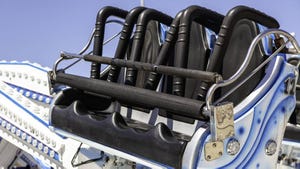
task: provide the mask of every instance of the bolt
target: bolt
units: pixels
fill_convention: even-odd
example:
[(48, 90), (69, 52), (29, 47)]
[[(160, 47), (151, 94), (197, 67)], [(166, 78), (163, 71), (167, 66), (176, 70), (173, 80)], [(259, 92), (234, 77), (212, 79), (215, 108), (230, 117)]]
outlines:
[(234, 155), (238, 153), (240, 149), (240, 144), (237, 139), (233, 138), (229, 140), (227, 144), (227, 153), (230, 155)]
[(277, 145), (275, 141), (274, 140), (270, 140), (266, 143), (265, 147), (265, 151), (266, 155), (272, 156), (273, 155), (276, 153)]

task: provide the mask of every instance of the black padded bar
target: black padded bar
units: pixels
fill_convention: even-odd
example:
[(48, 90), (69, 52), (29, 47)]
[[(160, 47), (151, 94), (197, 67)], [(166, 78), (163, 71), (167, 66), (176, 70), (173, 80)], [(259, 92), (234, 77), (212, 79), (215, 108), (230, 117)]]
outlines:
[[(93, 54), (98, 55), (102, 55), (103, 47), (104, 35), (105, 29), (105, 25), (107, 18), (111, 16), (115, 16), (121, 18), (125, 18), (128, 13), (129, 12), (118, 8), (107, 6), (103, 8), (98, 12), (95, 26), (94, 41), (94, 43)], [(91, 78), (98, 79), (99, 79), (101, 66), (99, 63), (92, 63), (91, 68)]]
[[(126, 17), (122, 31), (119, 39), (118, 46), (117, 46), (114, 58), (124, 59), (126, 52), (130, 39), (133, 29), (134, 25), (137, 21), (138, 17), (142, 11), (143, 11), (147, 8), (141, 7), (137, 7), (133, 9), (132, 9)], [(118, 67), (112, 66), (109, 72), (107, 80), (112, 82), (116, 82), (117, 81), (120, 70), (120, 68)]]
[[(139, 61), (142, 52), (142, 48), (144, 43), (144, 41), (147, 25), (149, 21), (153, 20), (157, 21), (166, 25), (170, 25), (172, 22), (173, 18), (163, 13), (153, 9), (147, 9), (141, 13), (139, 17), (136, 25), (136, 29), (133, 40), (132, 48), (132, 52), (129, 59), (127, 60), (135, 61)], [(136, 71), (132, 69), (128, 69), (126, 73), (126, 76), (125, 83), (131, 85), (135, 84), (136, 76)]]
[(160, 65), (153, 64), (140, 62), (112, 58), (103, 56), (101, 57), (93, 55), (84, 55), (84, 60), (93, 62), (98, 63), (100, 63), (112, 65), (120, 67), (124, 67), (131, 68), (136, 70), (151, 71), (156, 73), (160, 73), (170, 75), (174, 75), (178, 76), (183, 77), (198, 79), (208, 82), (212, 82), (215, 83), (219, 80), (221, 76), (216, 73), (197, 70), (175, 67)]
[(222, 24), (216, 43), (214, 47), (214, 50), (210, 59), (210, 60), (207, 71), (215, 71), (220, 72), (215, 68), (223, 62), (223, 56), (224, 56), (228, 46), (234, 27), (237, 22), (243, 19), (248, 19), (256, 22), (265, 26), (269, 28), (279, 28), (279, 23), (274, 18), (263, 13), (253, 8), (251, 8), (244, 6), (237, 6), (229, 11), (225, 17)]
[[(181, 67), (186, 68), (187, 66), (188, 58), (187, 58), (189, 51), (188, 49), (189, 45), (191, 26), (192, 22), (195, 21), (202, 25), (203, 26), (208, 28), (212, 30), (217, 33), (219, 32), (224, 16), (208, 9), (198, 6), (189, 6), (184, 12), (182, 17), (180, 21), (179, 30), (178, 34), (177, 45), (174, 62), (174, 66), (177, 67)], [(173, 82), (173, 93), (177, 95), (184, 96), (185, 80), (185, 79), (178, 77), (174, 77)], [(203, 56), (198, 56), (201, 57), (205, 57)]]
[[(179, 23), (182, 15), (184, 11), (180, 11), (173, 20), (168, 31), (167, 32), (165, 40), (157, 58), (156, 59), (154, 64), (159, 65), (166, 65), (168, 60), (168, 57), (167, 57), (170, 51), (174, 46), (176, 41), (178, 30)], [(154, 72), (150, 72), (149, 76), (146, 81), (145, 86), (145, 88), (153, 90), (156, 89), (157, 85), (158, 85), (161, 74), (158, 74)]]
[(126, 85), (122, 85), (105, 81), (94, 79), (73, 75), (61, 73), (58, 73), (56, 77), (55, 82), (67, 85), (71, 87), (76, 88), (90, 92), (103, 95), (109, 96), (117, 100), (123, 104), (138, 107), (146, 108), (150, 109), (157, 108), (161, 108), (174, 113), (175, 114), (200, 120), (208, 120), (202, 113), (202, 109), (205, 104), (204, 102), (199, 101), (192, 99), (177, 96), (153, 91), (141, 88)]

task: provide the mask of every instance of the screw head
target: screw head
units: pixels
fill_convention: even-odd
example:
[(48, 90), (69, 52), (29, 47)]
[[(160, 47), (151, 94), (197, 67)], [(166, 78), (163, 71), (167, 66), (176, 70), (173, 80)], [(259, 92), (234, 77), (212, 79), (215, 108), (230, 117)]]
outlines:
[(52, 150), (51, 150), (49, 155), (51, 155), (49, 156), (53, 158), (55, 156), (55, 152)]
[(42, 145), (44, 144), (40, 143), (38, 145), (38, 149), (42, 151), (44, 146)]
[(271, 156), (275, 154), (277, 149), (277, 144), (274, 140), (270, 140), (266, 143), (265, 147), (265, 151), (266, 155), (267, 155)]
[(238, 153), (240, 149), (240, 144), (238, 140), (234, 138), (233, 138), (229, 140), (227, 144), (227, 148), (225, 149), (227, 149), (227, 153), (230, 155), (234, 155)]
[(38, 143), (37, 140), (34, 139), (32, 142), (32, 144), (35, 148), (36, 147)]

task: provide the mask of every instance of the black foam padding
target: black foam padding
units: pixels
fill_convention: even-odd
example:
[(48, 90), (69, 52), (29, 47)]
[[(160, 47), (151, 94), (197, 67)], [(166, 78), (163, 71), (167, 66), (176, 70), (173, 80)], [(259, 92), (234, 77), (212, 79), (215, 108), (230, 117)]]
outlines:
[(105, 110), (110, 106), (111, 102), (111, 98), (106, 96), (102, 96), (90, 93), (80, 90), (72, 88), (68, 88), (70, 89), (63, 90), (55, 100), (54, 99), (54, 104), (65, 105), (63, 106), (68, 106), (74, 102), (74, 100), (78, 100), (87, 107), (87, 109), (94, 111), (101, 111)]
[(300, 142), (300, 127), (288, 125), (286, 128), (284, 135), (284, 139), (286, 139), (291, 140), (296, 142)]
[[(223, 64), (218, 66), (221, 66), (222, 73), (223, 79), (228, 79), (235, 74), (242, 64), (245, 59), (248, 50), (252, 41), (258, 34), (258, 29), (255, 23), (246, 19), (238, 21), (233, 29), (234, 30), (231, 37), (225, 54), (223, 60)], [(226, 101), (231, 101), (236, 105), (239, 103), (252, 92), (264, 76), (264, 69), (261, 69), (246, 82), (235, 91), (231, 95), (226, 98)], [(261, 46), (257, 46), (254, 51), (252, 58), (249, 64), (243, 74), (236, 81), (229, 85), (221, 89), (221, 96), (225, 94), (244, 79), (256, 68), (265, 60), (265, 56), (263, 50)]]
[[(102, 55), (104, 36), (105, 28), (105, 24), (108, 17), (113, 16), (117, 17), (122, 18), (124, 19), (127, 15), (128, 13), (129, 12), (118, 8), (107, 6), (103, 8), (98, 12), (96, 20), (94, 36), (94, 43), (93, 54), (101, 56)], [(99, 79), (101, 66), (99, 63), (92, 63), (91, 68), (91, 78)]]
[[(159, 23), (155, 21), (150, 21), (147, 26), (145, 34), (144, 42), (143, 46), (140, 60), (141, 62), (150, 63), (154, 63), (157, 57), (161, 46), (160, 43), (160, 36)], [(149, 74), (149, 72), (143, 71), (138, 71), (136, 83), (137, 88), (138, 87), (144, 87), (145, 81)]]
[[(130, 56), (128, 60), (135, 61), (140, 61), (142, 53), (142, 50), (144, 46), (145, 36), (148, 23), (152, 20), (159, 21), (157, 22), (162, 23), (166, 25), (170, 25), (173, 19), (173, 18), (159, 11), (157, 11), (153, 9), (147, 9), (141, 13), (138, 19), (136, 26), (136, 30), (134, 34), (134, 38), (132, 46), (132, 51)], [(137, 71), (132, 68), (128, 68), (126, 72), (125, 83), (125, 84), (130, 85), (136, 85)]]
[[(141, 7), (136, 7), (130, 11), (126, 17), (123, 28), (122, 29), (117, 47), (115, 53), (114, 58), (117, 58), (124, 59), (126, 55), (128, 48), (131, 47), (132, 43), (132, 40), (129, 38), (131, 37), (134, 26), (135, 25), (137, 20), (140, 13), (146, 9), (147, 8)], [(109, 72), (107, 79), (108, 81), (115, 82), (117, 81), (120, 73), (120, 68), (118, 67), (112, 66)]]
[[(206, 32), (204, 27), (196, 23), (193, 23), (191, 28), (190, 37), (189, 50), (188, 54), (187, 69), (203, 70), (203, 72), (206, 68), (210, 51), (206, 37)], [(193, 94), (196, 87), (197, 81), (197, 79), (193, 79), (187, 78), (186, 80), (185, 89), (185, 93), (184, 97), (193, 98)]]
[(160, 123), (155, 126), (136, 128), (144, 125), (129, 124), (125, 120), (119, 113), (105, 114), (91, 115), (80, 101), (75, 101), (68, 106), (60, 105), (56, 105), (53, 109), (51, 115), (51, 125), (55, 127), (92, 141), (133, 155), (138, 156), (180, 169), (181, 167), (182, 156), (186, 145), (186, 141), (180, 140), (173, 136), (172, 131), (164, 124)]
[[(210, 51), (209, 50), (208, 44), (207, 42), (205, 28), (198, 24), (194, 22), (193, 22), (191, 26), (190, 38), (189, 43), (189, 50), (187, 60), (187, 68), (189, 69), (200, 70), (205, 70), (206, 68), (207, 63)], [(198, 84), (196, 79), (187, 78), (185, 81), (185, 92), (184, 97), (191, 98), (195, 98), (193, 95), (198, 86), (196, 85)], [(162, 116), (170, 118), (176, 120), (191, 124), (195, 121), (194, 119), (176, 115), (173, 114), (175, 113), (168, 113), (168, 112), (164, 110), (160, 110), (159, 113)], [(165, 85), (164, 90), (168, 92), (172, 91), (172, 82), (171, 77), (166, 77), (168, 78)]]
[(227, 49), (230, 45), (229, 46), (231, 39), (232, 35), (235, 31), (235, 27), (236, 23), (240, 21), (240, 20), (247, 19), (263, 25), (269, 28), (279, 28), (279, 23), (273, 18), (263, 13), (252, 8), (251, 8), (244, 6), (239, 6), (232, 8), (227, 14), (224, 19), (216, 42), (214, 48), (208, 67), (207, 71), (214, 71), (219, 72), (218, 67), (218, 66), (222, 64), (223, 60), (222, 56), (226, 53)]

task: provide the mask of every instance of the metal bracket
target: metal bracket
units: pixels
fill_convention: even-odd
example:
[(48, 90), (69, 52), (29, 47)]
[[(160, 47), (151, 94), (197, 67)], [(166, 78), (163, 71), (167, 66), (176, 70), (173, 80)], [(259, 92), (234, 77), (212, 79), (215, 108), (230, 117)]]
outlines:
[(205, 154), (205, 158), (207, 161), (211, 161), (216, 159), (222, 156), (223, 154), (224, 145), (222, 141), (216, 141), (214, 142), (210, 142), (206, 143), (204, 148)]
[(215, 106), (211, 106), (212, 109), (211, 114), (210, 124), (211, 130), (211, 141), (206, 143), (204, 151), (205, 155), (205, 159), (209, 161), (212, 160), (216, 159), (222, 156), (224, 149), (223, 141), (226, 139), (235, 135), (234, 124), (234, 118), (233, 103), (229, 102), (227, 103), (223, 103)]
[(216, 106), (212, 106), (211, 126), (213, 133), (211, 133), (212, 135), (212, 139), (216, 141), (222, 141), (227, 138), (233, 136), (234, 136), (234, 120), (233, 103), (224, 103)]

